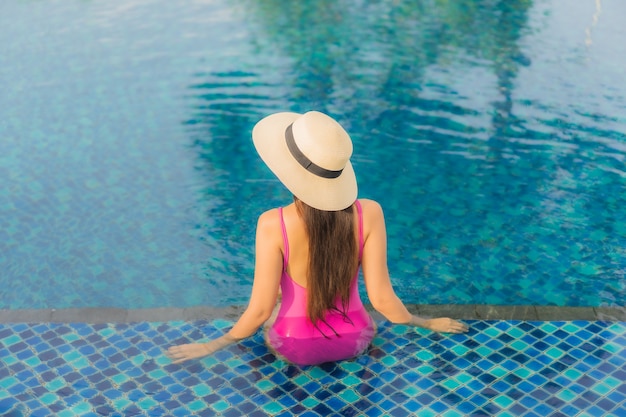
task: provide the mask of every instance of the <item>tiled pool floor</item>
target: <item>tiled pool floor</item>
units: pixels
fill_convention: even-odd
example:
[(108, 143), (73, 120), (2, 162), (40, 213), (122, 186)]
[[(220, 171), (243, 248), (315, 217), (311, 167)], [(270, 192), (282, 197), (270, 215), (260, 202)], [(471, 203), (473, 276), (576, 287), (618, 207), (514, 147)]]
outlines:
[(379, 320), (379, 333), (369, 351), (355, 360), (304, 368), (293, 366), (275, 358), (265, 347), (260, 334), (205, 359), (174, 366), (162, 352), (172, 344), (197, 340), (224, 332), (233, 322), (224, 320), (204, 320), (195, 322), (173, 321), (106, 324), (62, 323), (0, 323), (0, 416), (7, 416), (245, 416), (363, 416), (626, 416), (626, 322), (568, 321), (468, 320), (472, 330), (466, 335), (441, 335)]

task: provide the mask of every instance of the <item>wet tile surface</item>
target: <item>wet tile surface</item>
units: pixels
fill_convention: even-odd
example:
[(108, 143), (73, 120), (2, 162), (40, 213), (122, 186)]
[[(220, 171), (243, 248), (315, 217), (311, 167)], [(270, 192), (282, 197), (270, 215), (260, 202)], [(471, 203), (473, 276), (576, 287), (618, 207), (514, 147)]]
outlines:
[(618, 416), (626, 414), (626, 323), (587, 321), (536, 322), (468, 320), (472, 330), (468, 335), (443, 335), (379, 322), (379, 333), (369, 351), (354, 360), (312, 367), (296, 367), (274, 357), (264, 345), (260, 334), (202, 360), (174, 366), (162, 352), (170, 345), (214, 336), (228, 329), (233, 322), (215, 320), (191, 322), (174, 321), (115, 324), (0, 324), (0, 415), (5, 416), (229, 416), (301, 415), (306, 416), (404, 416), (418, 414), (422, 416)]

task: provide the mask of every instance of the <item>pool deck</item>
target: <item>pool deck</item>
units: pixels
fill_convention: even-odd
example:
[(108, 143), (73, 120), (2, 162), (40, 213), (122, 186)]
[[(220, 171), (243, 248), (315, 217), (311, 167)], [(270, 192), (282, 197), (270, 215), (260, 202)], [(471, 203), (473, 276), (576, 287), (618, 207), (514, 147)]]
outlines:
[(283, 416), (410, 416), (626, 416), (626, 310), (622, 308), (572, 308), (529, 306), (440, 306), (412, 305), (409, 310), (424, 316), (449, 316), (466, 320), (472, 330), (464, 335), (444, 335), (402, 325), (394, 325), (375, 315), (380, 330), (368, 351), (353, 360), (308, 367), (297, 367), (274, 357), (265, 347), (261, 333), (203, 359), (174, 366), (163, 353), (168, 346), (223, 334), (240, 314), (242, 307), (128, 310), (122, 309), (0, 310), (0, 415), (5, 416)]
[[(244, 306), (232, 306), (223, 308), (211, 307), (169, 308), (137, 309), (104, 308), (48, 309), (22, 310), (0, 310), (0, 323), (28, 322), (63, 323), (69, 322), (102, 323), (122, 323), (182, 320), (188, 321), (222, 319), (236, 320), (243, 312)], [(626, 321), (626, 307), (580, 307), (481, 305), (422, 305), (412, 304), (407, 306), (411, 313), (426, 317), (446, 316), (464, 320), (514, 320), (537, 321), (563, 321), (576, 320), (599, 321)], [(367, 307), (374, 316), (381, 319), (372, 309)]]

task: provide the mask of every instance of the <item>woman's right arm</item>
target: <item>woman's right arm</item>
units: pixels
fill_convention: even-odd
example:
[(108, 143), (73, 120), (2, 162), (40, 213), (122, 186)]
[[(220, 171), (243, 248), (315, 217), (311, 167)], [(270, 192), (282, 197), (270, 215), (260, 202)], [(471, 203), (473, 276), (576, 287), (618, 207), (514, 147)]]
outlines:
[(459, 321), (448, 318), (425, 319), (411, 314), (396, 294), (390, 280), (387, 263), (387, 239), (384, 215), (381, 207), (377, 202), (370, 200), (362, 200), (364, 216), (364, 226), (365, 242), (362, 260), (362, 267), (367, 293), (373, 307), (392, 323), (400, 323), (413, 325), (439, 332), (462, 333), (468, 330), (467, 326)]
[(282, 246), (282, 235), (278, 210), (274, 209), (264, 213), (260, 217), (257, 224), (255, 251), (255, 269), (251, 295), (248, 306), (242, 315), (228, 333), (210, 341), (202, 343), (192, 343), (175, 346), (168, 348), (168, 355), (174, 363), (180, 363), (190, 359), (203, 357), (251, 335), (270, 317), (276, 303), (283, 263)]

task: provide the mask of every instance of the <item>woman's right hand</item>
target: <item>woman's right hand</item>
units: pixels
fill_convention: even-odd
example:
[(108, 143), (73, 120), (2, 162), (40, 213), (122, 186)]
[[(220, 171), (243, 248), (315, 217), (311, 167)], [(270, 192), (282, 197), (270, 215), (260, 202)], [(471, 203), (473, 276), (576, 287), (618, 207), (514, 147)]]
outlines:
[(465, 324), (459, 321), (449, 318), (436, 318), (432, 319), (427, 319), (425, 327), (431, 330), (436, 332), (447, 333), (464, 333), (468, 331), (469, 327)]
[(167, 355), (175, 364), (184, 362), (191, 359), (201, 358), (240, 340), (233, 337), (228, 333), (218, 338), (205, 343), (195, 343), (179, 345), (170, 347), (167, 352)]

